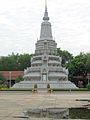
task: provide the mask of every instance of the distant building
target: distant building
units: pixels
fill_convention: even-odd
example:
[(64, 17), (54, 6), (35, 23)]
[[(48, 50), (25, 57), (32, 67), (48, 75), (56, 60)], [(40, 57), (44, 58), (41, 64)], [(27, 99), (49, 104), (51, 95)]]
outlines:
[(90, 83), (90, 73), (86, 74), (88, 75), (82, 76), (73, 76), (73, 82), (79, 87), (86, 87), (87, 84)]
[(2, 75), (9, 84), (10, 79), (11, 81), (12, 86), (14, 83), (15, 85), (15, 81), (17, 77), (22, 76), (23, 78), (24, 72), (22, 71), (0, 71), (0, 75)]

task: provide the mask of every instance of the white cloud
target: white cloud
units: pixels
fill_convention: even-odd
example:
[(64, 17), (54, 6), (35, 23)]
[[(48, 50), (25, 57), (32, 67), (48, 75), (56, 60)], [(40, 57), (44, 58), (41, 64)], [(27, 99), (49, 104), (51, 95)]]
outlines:
[[(37, 36), (39, 39), (40, 30), (40, 26), (44, 12), (44, 0), (0, 0), (0, 56), (9, 54), (13, 52), (17, 53), (26, 53), (24, 52), (30, 53), (34, 53), (35, 48), (35, 44), (37, 40)], [(81, 52), (90, 52), (90, 1), (89, 3), (90, 0), (74, 0), (76, 1), (70, 0), (49, 0), (48, 3), (48, 8), (51, 24), (52, 22), (53, 35), (56, 39), (56, 41), (58, 45), (58, 47), (60, 47), (63, 49), (67, 50), (75, 55), (80, 53)]]

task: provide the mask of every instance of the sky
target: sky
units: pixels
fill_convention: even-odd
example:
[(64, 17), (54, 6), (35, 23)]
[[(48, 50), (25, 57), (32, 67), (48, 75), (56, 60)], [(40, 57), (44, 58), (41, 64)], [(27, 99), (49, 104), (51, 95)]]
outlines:
[[(0, 56), (7, 56), (8, 54), (12, 54), (12, 52), (21, 54), (26, 53), (30, 53), (28, 54), (34, 53), (35, 49), (35, 44), (39, 38), (40, 36), (40, 31), (42, 19), (44, 14), (45, 4), (45, 0), (0, 0)], [(56, 42), (57, 42), (57, 47), (63, 49), (61, 50), (66, 50), (73, 54), (73, 55), (77, 55), (81, 52), (86, 52), (84, 53), (90, 52), (90, 0), (48, 0), (48, 11), (50, 19), (50, 21), (52, 25), (52, 32)]]

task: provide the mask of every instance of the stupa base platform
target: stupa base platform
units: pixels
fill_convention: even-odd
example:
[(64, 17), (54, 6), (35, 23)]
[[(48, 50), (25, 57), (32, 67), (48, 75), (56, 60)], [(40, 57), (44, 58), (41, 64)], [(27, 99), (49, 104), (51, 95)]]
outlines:
[(69, 81), (45, 81), (47, 82), (39, 81), (21, 81), (21, 82), (14, 84), (15, 85), (11, 88), (18, 89), (34, 89), (34, 86), (37, 85), (37, 89), (47, 89), (48, 84), (49, 84), (51, 89), (78, 89), (76, 86), (76, 85)]

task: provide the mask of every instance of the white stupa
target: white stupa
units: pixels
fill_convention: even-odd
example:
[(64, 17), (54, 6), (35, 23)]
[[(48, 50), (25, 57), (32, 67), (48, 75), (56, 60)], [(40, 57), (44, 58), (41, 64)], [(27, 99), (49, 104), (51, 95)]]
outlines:
[(50, 24), (47, 10), (47, 3), (45, 6), (45, 11), (42, 24), (41, 25), (40, 39), (37, 41), (36, 46), (35, 53), (31, 60), (31, 67), (30, 67), (25, 70), (24, 71), (24, 81), (19, 82), (21, 83), (17, 83), (12, 87), (15, 88), (33, 89), (35, 84), (37, 84), (37, 87), (41, 89), (47, 89), (47, 85), (49, 84), (51, 89), (73, 89), (78, 88), (75, 85), (68, 80), (68, 69), (66, 69), (61, 66), (62, 58), (58, 56), (57, 55), (57, 44), (53, 38), (52, 34), (51, 23)]

